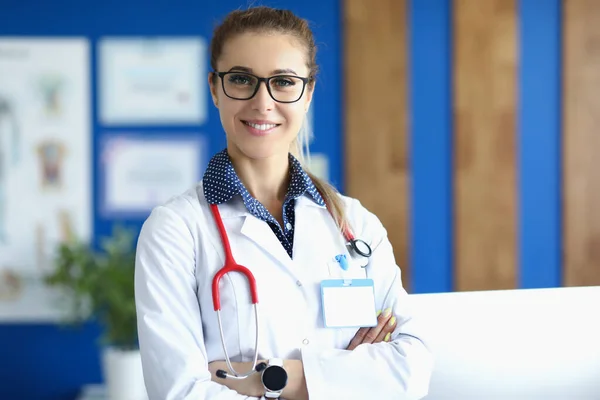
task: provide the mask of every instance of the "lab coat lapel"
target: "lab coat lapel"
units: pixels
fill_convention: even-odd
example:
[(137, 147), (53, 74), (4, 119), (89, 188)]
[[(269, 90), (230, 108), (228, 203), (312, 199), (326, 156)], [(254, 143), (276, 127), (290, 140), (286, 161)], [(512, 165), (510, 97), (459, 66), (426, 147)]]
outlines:
[(258, 246), (262, 251), (288, 270), (295, 276), (293, 272), (293, 263), (284, 247), (279, 241), (267, 223), (259, 219), (250, 213), (246, 208), (241, 198), (237, 196), (233, 199), (220, 207), (221, 215), (224, 220), (230, 219), (243, 218), (240, 234)]
[(292, 268), (292, 261), (287, 252), (270, 227), (267, 223), (248, 213), (241, 229), (241, 234), (245, 236), (259, 246), (262, 250), (288, 269), (293, 273)]
[(247, 211), (241, 199), (228, 207), (224, 207), (222, 214), (224, 218), (244, 217), (244, 221), (239, 233), (258, 246), (265, 253), (287, 270), (290, 275), (296, 279), (302, 279), (307, 272), (306, 268), (313, 264), (315, 260), (322, 259), (325, 254), (315, 254), (315, 251), (324, 247), (330, 249), (331, 243), (321, 243), (318, 247), (315, 242), (319, 242), (331, 236), (325, 233), (332, 229), (331, 223), (327, 223), (323, 218), (329, 216), (326, 208), (317, 204), (311, 199), (305, 196), (300, 196), (296, 201), (295, 211), (294, 260), (292, 260), (267, 223), (255, 217)]
[(295, 209), (295, 218), (294, 257), (294, 261), (304, 273), (308, 273), (313, 268), (322, 268), (330, 251), (334, 251), (331, 243), (332, 237), (330, 233), (332, 224), (328, 220), (329, 214), (325, 206), (321, 206), (305, 195), (297, 199), (297, 203)]

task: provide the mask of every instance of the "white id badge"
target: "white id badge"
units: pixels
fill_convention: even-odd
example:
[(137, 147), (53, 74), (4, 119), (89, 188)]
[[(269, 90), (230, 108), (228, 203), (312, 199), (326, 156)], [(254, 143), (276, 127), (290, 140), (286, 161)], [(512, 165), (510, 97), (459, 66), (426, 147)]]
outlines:
[(377, 319), (375, 303), (374, 287), (374, 283), (372, 279), (332, 279), (322, 281), (321, 288), (324, 326), (331, 328), (372, 327), (377, 325)]

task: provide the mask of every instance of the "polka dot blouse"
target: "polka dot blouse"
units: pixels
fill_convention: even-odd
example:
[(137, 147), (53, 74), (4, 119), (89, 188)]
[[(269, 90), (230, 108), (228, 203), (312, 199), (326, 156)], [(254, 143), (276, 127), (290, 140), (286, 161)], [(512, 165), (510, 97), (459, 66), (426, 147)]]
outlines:
[(234, 169), (226, 149), (225, 149), (211, 157), (203, 179), (204, 194), (209, 204), (221, 204), (227, 202), (237, 195), (241, 196), (248, 211), (253, 215), (268, 224), (291, 258), (292, 254), (295, 222), (295, 199), (307, 193), (318, 205), (325, 206), (324, 201), (310, 178), (303, 169), (300, 163), (293, 155), (289, 154), (291, 181), (283, 205), (283, 228), (279, 223), (259, 201), (252, 197), (237, 175)]

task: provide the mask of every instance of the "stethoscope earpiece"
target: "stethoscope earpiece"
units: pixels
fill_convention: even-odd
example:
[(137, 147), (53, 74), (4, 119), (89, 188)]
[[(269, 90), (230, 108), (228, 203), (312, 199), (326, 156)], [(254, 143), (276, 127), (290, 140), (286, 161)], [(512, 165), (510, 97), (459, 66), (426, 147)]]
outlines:
[(244, 379), (254, 374), (255, 373), (259, 373), (266, 369), (267, 365), (265, 362), (260, 362), (262, 363), (258, 363), (255, 367), (254, 370), (242, 375), (238, 376), (230, 374), (224, 370), (219, 369), (216, 373), (217, 377), (223, 379), (229, 378), (238, 379)]
[(264, 362), (262, 362), (258, 364), (255, 369), (257, 371), (255, 372), (260, 372), (267, 368), (267, 364)]
[(216, 375), (218, 378), (225, 379), (227, 378), (227, 372), (219, 369), (218, 371), (217, 369)]

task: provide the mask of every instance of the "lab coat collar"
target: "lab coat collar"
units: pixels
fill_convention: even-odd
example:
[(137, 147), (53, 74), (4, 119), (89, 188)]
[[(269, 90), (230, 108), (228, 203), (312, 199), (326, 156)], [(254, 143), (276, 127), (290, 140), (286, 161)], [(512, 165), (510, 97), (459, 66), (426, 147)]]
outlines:
[(303, 248), (303, 237), (310, 234), (307, 230), (315, 228), (310, 225), (314, 218), (311, 218), (318, 209), (322, 209), (326, 212), (326, 207), (317, 203), (307, 194), (296, 198), (296, 210), (294, 248), (294, 260), (291, 259), (285, 249), (274, 234), (268, 224), (251, 214), (246, 208), (243, 201), (240, 196), (236, 196), (226, 203), (219, 205), (220, 214), (223, 220), (234, 218), (244, 218), (239, 233), (261, 248), (261, 250), (268, 254), (277, 262), (284, 267), (293, 278), (297, 280), (302, 280), (302, 268), (295, 267), (295, 265), (303, 265), (301, 261)]
[(325, 203), (320, 204), (315, 201), (308, 193), (304, 193), (306, 194), (299, 196), (296, 200), (296, 207), (302, 207), (306, 206), (319, 208), (326, 209)]
[(290, 271), (292, 271), (292, 260), (283, 246), (276, 236), (275, 236), (270, 227), (267, 223), (248, 213), (241, 228), (241, 234), (245, 236), (259, 246), (264, 252), (268, 254), (283, 265)]
[(243, 200), (240, 196), (234, 196), (232, 199), (225, 203), (219, 204), (218, 206), (221, 216), (223, 220), (231, 218), (236, 218), (253, 215), (247, 209)]

